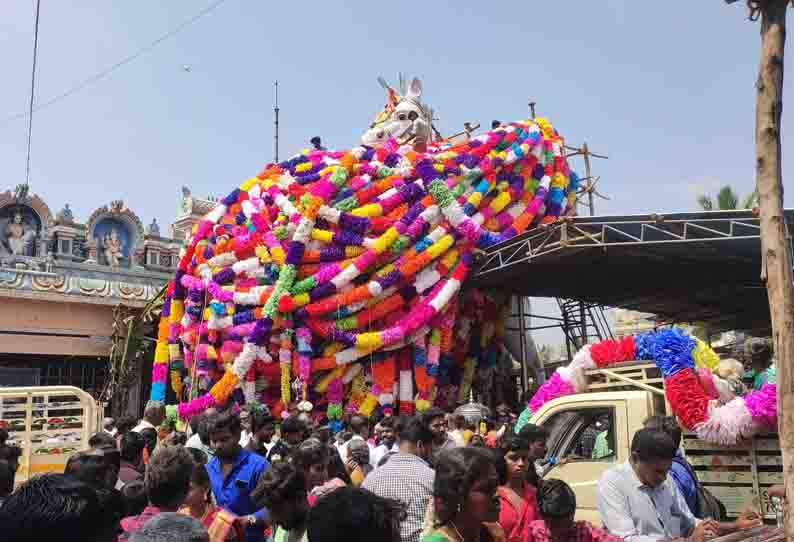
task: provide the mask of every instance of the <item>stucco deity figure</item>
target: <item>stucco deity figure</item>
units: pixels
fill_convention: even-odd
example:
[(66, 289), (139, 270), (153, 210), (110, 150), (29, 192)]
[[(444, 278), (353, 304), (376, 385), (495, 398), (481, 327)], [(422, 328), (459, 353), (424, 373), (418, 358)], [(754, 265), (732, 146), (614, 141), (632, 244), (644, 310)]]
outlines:
[(24, 223), (22, 212), (18, 211), (14, 215), (13, 219), (7, 224), (4, 233), (6, 244), (12, 255), (25, 255), (26, 249), (35, 234), (34, 230)]
[(108, 265), (112, 267), (119, 267), (120, 259), (123, 255), (123, 243), (116, 228), (112, 228), (110, 232), (105, 235), (103, 241), (103, 248), (105, 259)]

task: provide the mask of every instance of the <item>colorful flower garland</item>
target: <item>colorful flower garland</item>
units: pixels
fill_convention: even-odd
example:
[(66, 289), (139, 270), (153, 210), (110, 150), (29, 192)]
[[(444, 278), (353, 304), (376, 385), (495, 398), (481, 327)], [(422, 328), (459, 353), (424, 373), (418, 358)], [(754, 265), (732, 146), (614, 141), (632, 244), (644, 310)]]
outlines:
[[(429, 407), (437, 396), (438, 379), (468, 395), (478, 365), (498, 349), (502, 334), (482, 331), (489, 343), (461, 356), (456, 344), (460, 289), (472, 265), (473, 250), (499, 243), (573, 209), (578, 180), (566, 164), (562, 139), (545, 119), (508, 124), (457, 146), (438, 144), (421, 153), (391, 141), (380, 148), (357, 147), (348, 151), (308, 151), (266, 169), (230, 193), (197, 225), (169, 287), (160, 325), (152, 375), (152, 399), (164, 400), (169, 387), (179, 399), (178, 414), (184, 419), (236, 397), (239, 402), (264, 399), (266, 389), (281, 389), (274, 411), (282, 411), (295, 399), (305, 411), (324, 404), (331, 420), (340, 418), (346, 397), (363, 412), (378, 407), (408, 412)], [(349, 364), (370, 364), (363, 385), (371, 378), (372, 390), (362, 389), (362, 379), (345, 372)]]
[(688, 336), (679, 329), (673, 328), (615, 340), (608, 339), (582, 348), (567, 367), (559, 369), (537, 391), (520, 417), (516, 432), (548, 402), (557, 398), (583, 391), (586, 384), (583, 372), (589, 369), (604, 368), (617, 363), (633, 360), (653, 361), (662, 372), (666, 397), (674, 413), (684, 427), (695, 432), (700, 439), (720, 445), (733, 445), (764, 430), (773, 430), (777, 428), (776, 384), (767, 384), (743, 397), (735, 397), (723, 405), (718, 403), (712, 380), (720, 377), (711, 374), (719, 362), (717, 354), (701, 340)]

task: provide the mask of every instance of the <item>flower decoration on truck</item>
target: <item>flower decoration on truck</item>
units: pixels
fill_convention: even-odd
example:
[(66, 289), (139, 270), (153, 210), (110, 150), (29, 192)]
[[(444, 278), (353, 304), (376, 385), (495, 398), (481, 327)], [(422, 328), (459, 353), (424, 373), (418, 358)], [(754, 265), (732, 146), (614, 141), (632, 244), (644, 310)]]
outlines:
[(537, 391), (520, 417), (516, 432), (548, 402), (557, 398), (584, 391), (584, 372), (591, 369), (606, 368), (619, 363), (634, 360), (653, 361), (662, 373), (666, 397), (674, 414), (684, 427), (695, 432), (700, 439), (720, 445), (732, 445), (764, 431), (774, 430), (777, 426), (776, 384), (768, 384), (743, 396), (720, 392), (729, 387), (718, 373), (720, 357), (704, 342), (676, 328), (672, 328), (614, 340), (608, 339), (583, 347), (568, 366), (557, 370)]

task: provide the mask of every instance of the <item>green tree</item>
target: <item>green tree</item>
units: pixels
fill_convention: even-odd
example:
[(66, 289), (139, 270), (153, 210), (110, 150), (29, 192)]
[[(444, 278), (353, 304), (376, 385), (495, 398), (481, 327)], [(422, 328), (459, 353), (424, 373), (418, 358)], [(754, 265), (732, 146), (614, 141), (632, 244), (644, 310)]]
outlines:
[(758, 196), (756, 191), (749, 194), (740, 200), (739, 194), (729, 185), (726, 185), (721, 188), (716, 197), (716, 201), (709, 195), (702, 195), (698, 196), (697, 201), (701, 208), (707, 211), (716, 210), (750, 209), (758, 205)]

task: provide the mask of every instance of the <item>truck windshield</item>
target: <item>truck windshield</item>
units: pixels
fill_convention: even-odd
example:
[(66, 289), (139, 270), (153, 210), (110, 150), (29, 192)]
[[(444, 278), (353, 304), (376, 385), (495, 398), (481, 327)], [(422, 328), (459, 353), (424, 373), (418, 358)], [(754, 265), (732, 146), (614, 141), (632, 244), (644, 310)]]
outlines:
[(559, 460), (564, 459), (571, 461), (609, 461), (615, 459), (614, 418), (614, 410), (607, 408), (584, 408), (559, 412), (543, 423), (549, 432), (549, 453)]

